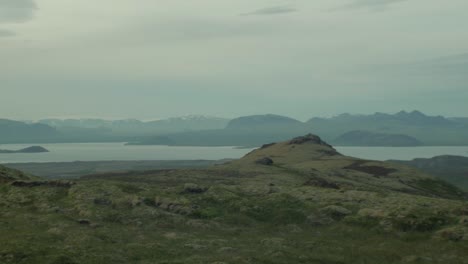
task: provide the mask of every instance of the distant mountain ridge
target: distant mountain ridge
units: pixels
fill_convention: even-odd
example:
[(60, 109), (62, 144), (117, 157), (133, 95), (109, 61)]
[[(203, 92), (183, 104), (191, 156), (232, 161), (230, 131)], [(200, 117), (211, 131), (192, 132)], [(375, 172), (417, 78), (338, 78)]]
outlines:
[(389, 146), (393, 147), (410, 146), (420, 146), (423, 144), (415, 138), (406, 135), (396, 134), (391, 134), (379, 133), (364, 131), (351, 131), (342, 135), (334, 140), (335, 144), (342, 146)]
[(0, 119), (0, 143), (32, 143), (42, 141), (49, 141), (56, 137), (60, 135), (58, 131), (54, 128), (44, 124), (35, 123), (31, 124), (27, 124), (22, 122), (4, 119)]
[(441, 125), (453, 125), (457, 123), (442, 116), (430, 116), (426, 115), (419, 111), (416, 110), (411, 112), (401, 111), (395, 114), (390, 114), (377, 112), (373, 114), (369, 115), (354, 115), (346, 113), (330, 118), (321, 118), (317, 117), (309, 119), (307, 122), (310, 123), (324, 121), (333, 122), (331, 121), (340, 122), (368, 122), (372, 121), (385, 122), (397, 122), (404, 123), (410, 125), (432, 125), (436, 124)]
[(225, 118), (197, 115), (188, 115), (190, 116), (176, 117), (146, 122), (135, 119), (109, 120), (101, 119), (43, 119), (38, 122), (44, 124), (60, 129), (61, 128), (83, 128), (96, 129), (101, 128), (128, 131), (134, 129), (149, 130), (149, 129), (173, 132), (179, 130), (199, 130), (224, 128), (230, 120)]
[[(40, 120), (38, 124), (34, 123), (28, 124), (16, 121), (0, 120), (0, 143), (31, 143), (54, 142), (130, 142), (134, 144), (150, 144), (201, 146), (258, 146), (267, 141), (281, 141), (299, 134), (313, 133), (319, 135), (327, 141), (335, 145), (356, 146), (412, 146), (416, 145), (437, 146), (447, 146), (468, 145), (468, 118), (450, 118), (426, 115), (419, 111), (401, 111), (395, 114), (377, 113), (369, 115), (361, 115), (343, 114), (329, 118), (314, 117), (304, 122), (285, 116), (271, 114), (243, 116), (231, 120), (224, 118), (192, 115), (145, 122), (134, 119), (121, 120), (87, 119), (48, 119)], [(362, 131), (369, 134), (360, 134), (361, 139), (357, 141), (356, 131)]]
[(269, 114), (264, 115), (256, 115), (240, 117), (232, 120), (228, 123), (226, 129), (268, 129), (281, 127), (298, 126), (300, 127), (305, 125), (304, 123), (295, 119), (289, 117), (277, 115)]
[(447, 145), (451, 146), (456, 145), (468, 145), (468, 125), (455, 119), (451, 119), (440, 116), (432, 116), (426, 115), (419, 111), (415, 111), (409, 112), (405, 111), (401, 111), (395, 114), (376, 113), (371, 115), (359, 115), (343, 114), (330, 118), (312, 118), (306, 122), (310, 124), (314, 133), (320, 135), (332, 143), (337, 144), (336, 139), (347, 132), (354, 131), (366, 131), (374, 133), (396, 134), (403, 135), (414, 138), (426, 145)]

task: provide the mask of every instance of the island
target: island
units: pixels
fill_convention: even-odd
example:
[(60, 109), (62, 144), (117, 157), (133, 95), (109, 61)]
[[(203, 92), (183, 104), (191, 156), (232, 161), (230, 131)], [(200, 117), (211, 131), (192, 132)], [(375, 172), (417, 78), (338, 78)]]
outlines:
[(0, 149), (0, 154), (7, 154), (24, 153), (43, 153), (48, 152), (50, 151), (44, 148), (45, 147), (37, 146), (32, 146), (23, 149), (17, 150), (4, 150)]

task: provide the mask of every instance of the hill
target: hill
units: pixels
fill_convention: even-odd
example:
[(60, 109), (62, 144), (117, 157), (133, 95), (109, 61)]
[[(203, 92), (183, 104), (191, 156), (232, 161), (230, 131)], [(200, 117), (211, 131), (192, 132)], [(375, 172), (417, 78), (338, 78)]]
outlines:
[(340, 136), (333, 141), (336, 144), (342, 146), (388, 146), (392, 147), (411, 146), (421, 146), (422, 144), (420, 141), (412, 137), (406, 135), (396, 134), (392, 134), (380, 133), (365, 131), (350, 131)]
[(270, 160), (273, 167), (283, 169), (303, 175), (309, 176), (311, 181), (326, 182), (334, 186), (340, 187), (340, 186), (357, 189), (377, 190), (382, 189), (386, 191), (390, 190), (431, 196), (438, 195), (441, 197), (454, 197), (458, 194), (453, 189), (444, 183), (436, 180), (432, 177), (414, 170), (409, 167), (384, 162), (363, 160), (351, 157), (344, 156), (337, 152), (334, 148), (323, 141), (317, 136), (309, 134), (307, 136), (296, 138), (290, 141), (274, 144), (265, 145), (261, 148), (250, 153), (240, 160), (231, 163), (240, 170), (245, 170), (253, 167), (258, 167), (258, 163), (265, 159)]
[(443, 180), (451, 183), (463, 189), (468, 190), (468, 157), (454, 156), (447, 155), (443, 156), (439, 156), (428, 159), (419, 158), (409, 161), (391, 161), (415, 167), (427, 173), (435, 176)]
[(5, 263), (333, 263), (444, 263), (465, 263), (468, 250), (468, 205), (464, 193), (452, 186), (405, 165), (364, 160), (344, 156), (317, 136), (309, 135), (286, 141), (265, 145), (242, 158), (222, 165), (197, 169), (165, 170), (109, 173), (85, 176), (72, 182), (25, 180), (21, 182), (0, 185), (0, 212), (2, 224), (0, 228), (0, 262)]
[(20, 171), (8, 168), (0, 165), (0, 184), (4, 184), (4, 183), (13, 181), (18, 180), (30, 180), (34, 178)]

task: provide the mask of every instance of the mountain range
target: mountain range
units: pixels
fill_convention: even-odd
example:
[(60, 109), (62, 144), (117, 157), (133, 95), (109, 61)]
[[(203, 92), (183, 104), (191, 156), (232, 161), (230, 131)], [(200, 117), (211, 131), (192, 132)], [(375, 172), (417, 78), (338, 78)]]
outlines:
[(268, 114), (241, 117), (231, 120), (224, 129), (223, 129), (167, 134), (162, 137), (153, 137), (141, 139), (138, 144), (200, 145), (209, 145), (261, 146), (262, 142), (284, 140), (298, 134), (313, 133), (319, 135), (332, 144), (348, 146), (411, 146), (430, 145), (437, 146), (468, 145), (468, 125), (463, 118), (456, 118), (450, 119), (440, 116), (429, 116), (417, 111), (410, 112), (402, 111), (395, 114), (376, 113), (371, 115), (358, 115), (344, 114), (330, 118), (312, 118), (305, 123), (288, 117)]
[(298, 134), (314, 133), (319, 135), (329, 142), (336, 145), (355, 146), (447, 146), (468, 145), (468, 118), (448, 118), (441, 116), (430, 116), (417, 111), (410, 112), (402, 111), (395, 114), (376, 113), (369, 115), (361, 115), (343, 114), (329, 118), (314, 117), (305, 122), (284, 116), (270, 114), (262, 115), (244, 116), (230, 120), (225, 118), (200, 116), (190, 116), (143, 122), (135, 119), (122, 120), (84, 119), (47, 119), (41, 120), (37, 123), (25, 123), (16, 121), (0, 120), (0, 143), (31, 143), (54, 142), (127, 142), (131, 144), (152, 145), (223, 146), (259, 146), (266, 141), (281, 141)]

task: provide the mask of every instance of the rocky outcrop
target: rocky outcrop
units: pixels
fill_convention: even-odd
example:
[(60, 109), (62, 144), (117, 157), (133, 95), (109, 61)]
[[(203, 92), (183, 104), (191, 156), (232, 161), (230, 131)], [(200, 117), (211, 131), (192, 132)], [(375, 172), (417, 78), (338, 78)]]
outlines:
[(290, 146), (291, 145), (295, 144), (300, 145), (306, 143), (311, 143), (320, 145), (324, 145), (330, 147), (332, 146), (330, 145), (321, 139), (319, 136), (311, 134), (308, 134), (304, 136), (297, 137), (289, 141)]

